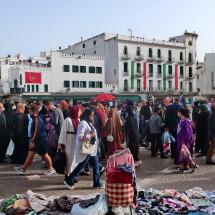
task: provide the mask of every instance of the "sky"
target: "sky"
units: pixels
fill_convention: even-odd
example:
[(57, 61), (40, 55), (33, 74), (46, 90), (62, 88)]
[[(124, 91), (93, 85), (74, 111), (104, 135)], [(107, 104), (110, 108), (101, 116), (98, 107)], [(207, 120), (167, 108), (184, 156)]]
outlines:
[(196, 31), (199, 36), (197, 42), (197, 61), (203, 61), (205, 53), (215, 52), (215, 0), (118, 0), (38, 0), (25, 0), (15, 1), (17, 0), (5, 1), (2, 0), (0, 6), (0, 57), (9, 54), (13, 55), (21, 52), (24, 56), (38, 56), (41, 51), (57, 50), (59, 46), (65, 48), (73, 44), (81, 41), (81, 38), (86, 39), (102, 33), (115, 33), (129, 35), (128, 28), (132, 29), (133, 36), (140, 37), (144, 37), (149, 39), (166, 40), (173, 36), (182, 35), (186, 29), (190, 32)]

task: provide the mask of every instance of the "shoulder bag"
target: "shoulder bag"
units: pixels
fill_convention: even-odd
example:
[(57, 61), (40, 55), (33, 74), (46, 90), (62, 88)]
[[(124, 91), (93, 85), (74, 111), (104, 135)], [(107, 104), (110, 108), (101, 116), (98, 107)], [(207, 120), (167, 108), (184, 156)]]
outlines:
[(107, 140), (108, 142), (112, 142), (114, 139), (112, 133), (112, 118), (110, 119), (111, 121), (111, 134), (108, 134), (107, 136)]

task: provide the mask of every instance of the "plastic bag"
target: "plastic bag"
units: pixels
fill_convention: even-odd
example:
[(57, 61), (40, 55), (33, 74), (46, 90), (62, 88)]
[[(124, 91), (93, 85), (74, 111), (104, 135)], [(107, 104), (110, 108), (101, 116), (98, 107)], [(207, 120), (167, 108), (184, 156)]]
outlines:
[(185, 144), (182, 144), (181, 150), (180, 153), (180, 161), (188, 161), (192, 160), (192, 158), (189, 150)]
[(57, 173), (60, 174), (65, 174), (66, 166), (66, 155), (64, 151), (58, 151), (56, 156), (53, 161), (53, 166)]
[(112, 207), (112, 212), (116, 215), (130, 215), (134, 214), (133, 209), (132, 208), (127, 206), (128, 207)]
[(174, 138), (169, 131), (165, 131), (162, 136), (161, 139), (162, 143), (168, 145), (175, 142), (175, 139)]
[(6, 156), (11, 156), (13, 154), (14, 148), (15, 146), (13, 141), (11, 139), (7, 149), (6, 154)]
[[(97, 203), (93, 205), (86, 208), (82, 208), (77, 204), (73, 205), (71, 212), (72, 215), (104, 215), (108, 213), (108, 207), (107, 200), (104, 194), (101, 194)], [(94, 195), (88, 198), (94, 198), (98, 193)]]

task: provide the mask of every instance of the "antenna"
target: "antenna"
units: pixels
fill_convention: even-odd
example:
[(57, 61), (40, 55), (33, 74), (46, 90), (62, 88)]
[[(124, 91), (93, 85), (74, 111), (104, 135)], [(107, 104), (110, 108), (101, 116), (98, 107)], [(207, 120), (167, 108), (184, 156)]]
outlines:
[(131, 28), (127, 28), (127, 30), (129, 31), (131, 38), (132, 36), (132, 29)]

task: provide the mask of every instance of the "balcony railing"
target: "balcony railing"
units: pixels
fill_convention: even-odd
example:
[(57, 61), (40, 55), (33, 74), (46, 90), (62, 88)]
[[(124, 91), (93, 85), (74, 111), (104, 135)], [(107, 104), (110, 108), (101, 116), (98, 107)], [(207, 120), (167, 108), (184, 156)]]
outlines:
[(25, 89), (23, 88), (10, 88), (10, 94), (21, 94), (25, 92)]
[(195, 62), (195, 60), (193, 59), (189, 59), (186, 63), (186, 65), (193, 65)]
[(175, 58), (173, 57), (169, 57), (166, 59), (167, 63), (173, 63), (175, 60)]
[(140, 61), (144, 60), (144, 55), (136, 55), (135, 58), (136, 61)]
[(185, 64), (185, 60), (183, 59), (182, 59), (177, 62), (180, 64)]
[(123, 53), (122, 55), (122, 59), (127, 59), (125, 60), (131, 59), (131, 54), (130, 53), (126, 54)]
[(187, 79), (192, 79), (196, 77), (192, 74), (189, 74), (187, 77)]
[(153, 77), (153, 73), (151, 72), (149, 72), (148, 77)]
[(172, 74), (167, 74), (167, 78), (174, 78), (174, 75)]
[(157, 55), (156, 60), (158, 62), (163, 62), (164, 61), (164, 57), (158, 57)]
[(135, 75), (135, 77), (142, 77), (143, 76), (143, 72), (141, 71), (137, 71)]
[(129, 72), (127, 71), (125, 72), (124, 70), (122, 73), (123, 76), (129, 76)]
[(147, 59), (149, 61), (154, 61), (155, 60), (155, 56), (148, 56)]
[(179, 78), (184, 78), (184, 74), (179, 74)]
[(162, 77), (162, 73), (157, 73), (157, 78), (161, 78)]

